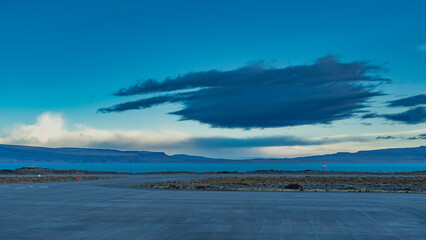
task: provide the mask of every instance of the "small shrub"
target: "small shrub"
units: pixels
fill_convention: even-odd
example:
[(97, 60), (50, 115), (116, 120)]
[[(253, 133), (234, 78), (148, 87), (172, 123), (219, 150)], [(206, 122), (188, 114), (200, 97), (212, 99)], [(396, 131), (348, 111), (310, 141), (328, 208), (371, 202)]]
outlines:
[(304, 187), (299, 184), (293, 183), (288, 185), (284, 188), (289, 189), (304, 189), (302, 188)]

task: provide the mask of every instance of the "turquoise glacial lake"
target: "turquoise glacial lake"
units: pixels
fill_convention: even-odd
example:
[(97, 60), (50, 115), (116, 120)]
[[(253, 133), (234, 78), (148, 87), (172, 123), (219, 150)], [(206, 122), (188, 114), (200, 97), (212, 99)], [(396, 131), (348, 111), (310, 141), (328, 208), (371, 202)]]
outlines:
[(291, 171), (304, 170), (315, 170), (338, 171), (392, 172), (421, 171), (426, 170), (426, 163), (326, 163), (326, 168), (322, 167), (323, 163), (27, 163), (23, 164), (19, 163), (0, 163), (0, 169), (14, 169), (29, 166), (34, 166), (46, 168), (75, 170), (89, 170), (104, 171), (127, 172), (137, 173), (140, 172), (153, 172), (176, 171), (206, 172), (209, 171), (238, 171), (242, 172), (246, 171), (263, 170), (287, 170)]

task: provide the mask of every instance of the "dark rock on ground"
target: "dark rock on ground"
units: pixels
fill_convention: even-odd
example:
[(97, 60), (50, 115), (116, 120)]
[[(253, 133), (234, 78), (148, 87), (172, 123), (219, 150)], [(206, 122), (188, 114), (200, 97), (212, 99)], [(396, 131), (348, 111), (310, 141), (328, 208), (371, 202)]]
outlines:
[(353, 192), (417, 192), (426, 193), (426, 177), (422, 176), (413, 176), (383, 177), (359, 176), (355, 177), (329, 176), (324, 177), (312, 176), (295, 177), (283, 176), (235, 176), (233, 177), (221, 177), (187, 180), (160, 182), (138, 185), (143, 188), (166, 189), (183, 190), (205, 190), (228, 191), (330, 191)]

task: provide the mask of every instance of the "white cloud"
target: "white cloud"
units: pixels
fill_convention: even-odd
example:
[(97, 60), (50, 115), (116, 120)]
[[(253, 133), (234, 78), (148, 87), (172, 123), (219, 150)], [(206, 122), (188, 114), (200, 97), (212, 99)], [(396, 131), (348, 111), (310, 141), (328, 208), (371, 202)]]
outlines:
[[(98, 129), (80, 124), (68, 125), (61, 114), (46, 112), (39, 116), (34, 124), (24, 125), (17, 125), (10, 129), (6, 129), (4, 136), (0, 136), (0, 144), (12, 144), (51, 147), (74, 147), (107, 148), (123, 150), (133, 150), (164, 151), (168, 154), (182, 153), (212, 157), (235, 158), (274, 157), (291, 157), (332, 153), (342, 151), (353, 151), (394, 147), (408, 147), (418, 145), (422, 140), (405, 141), (401, 138), (417, 135), (426, 131), (424, 128), (410, 131), (373, 133), (353, 135), (340, 135), (328, 136), (329, 142), (320, 145), (292, 146), (276, 146), (254, 147), (246, 146), (230, 148), (226, 147), (219, 147), (214, 144), (210, 146), (201, 146), (194, 143), (199, 136), (194, 136), (183, 132), (167, 129), (160, 132), (136, 130), (131, 131)], [(381, 141), (375, 141), (377, 136), (388, 136), (388, 134), (399, 138), (397, 140)], [(201, 136), (204, 138), (217, 138), (217, 136)], [(321, 138), (308, 138), (312, 141), (321, 140)]]
[[(251, 151), (256, 151), (258, 155), (280, 158), (281, 157), (294, 157), (330, 154), (340, 152), (355, 152), (365, 150), (372, 150), (390, 148), (419, 147), (424, 145), (424, 139), (408, 140), (406, 139), (410, 137), (417, 136), (426, 132), (426, 128), (418, 128), (420, 129), (405, 131), (385, 132), (371, 133), (352, 135), (335, 135), (330, 137), (330, 139), (344, 139), (350, 136), (352, 139), (361, 138), (368, 140), (366, 141), (344, 141), (322, 145), (302, 146), (286, 146), (264, 147), (254, 149)], [(380, 136), (393, 136), (395, 139), (385, 140), (376, 140)]]
[(421, 52), (422, 52), (426, 51), (426, 44), (421, 44), (423, 45), (419, 45), (418, 48)]
[(168, 130), (159, 133), (155, 132), (135, 130), (136, 131), (108, 130), (101, 130), (78, 124), (75, 125), (75, 130), (71, 130), (65, 125), (63, 117), (58, 113), (45, 112), (38, 117), (36, 123), (31, 125), (19, 125), (14, 127), (10, 130), (6, 130), (5, 136), (0, 137), (0, 143), (7, 144), (16, 144), (37, 146), (58, 147), (68, 146), (71, 147), (96, 147), (105, 148), (128, 149), (135, 149), (154, 148), (158, 145), (165, 145), (184, 140), (189, 138), (189, 135), (178, 131)]

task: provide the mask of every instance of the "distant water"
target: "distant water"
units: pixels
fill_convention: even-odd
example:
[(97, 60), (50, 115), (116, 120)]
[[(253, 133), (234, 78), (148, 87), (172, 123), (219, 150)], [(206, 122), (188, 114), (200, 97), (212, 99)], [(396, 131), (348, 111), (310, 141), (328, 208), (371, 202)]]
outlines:
[[(29, 166), (36, 166), (46, 168), (76, 170), (114, 171), (117, 172), (130, 172), (134, 173), (141, 172), (185, 171), (197, 172), (218, 171), (241, 171), (239, 172), (258, 170), (288, 170), (292, 171), (303, 170), (323, 170), (322, 163), (28, 163), (24, 164), (16, 163), (0, 163), (0, 169), (14, 169)], [(426, 163), (330, 163), (326, 164), (327, 168), (323, 169), (327, 171), (338, 171), (393, 172), (418, 171), (426, 170)]]

